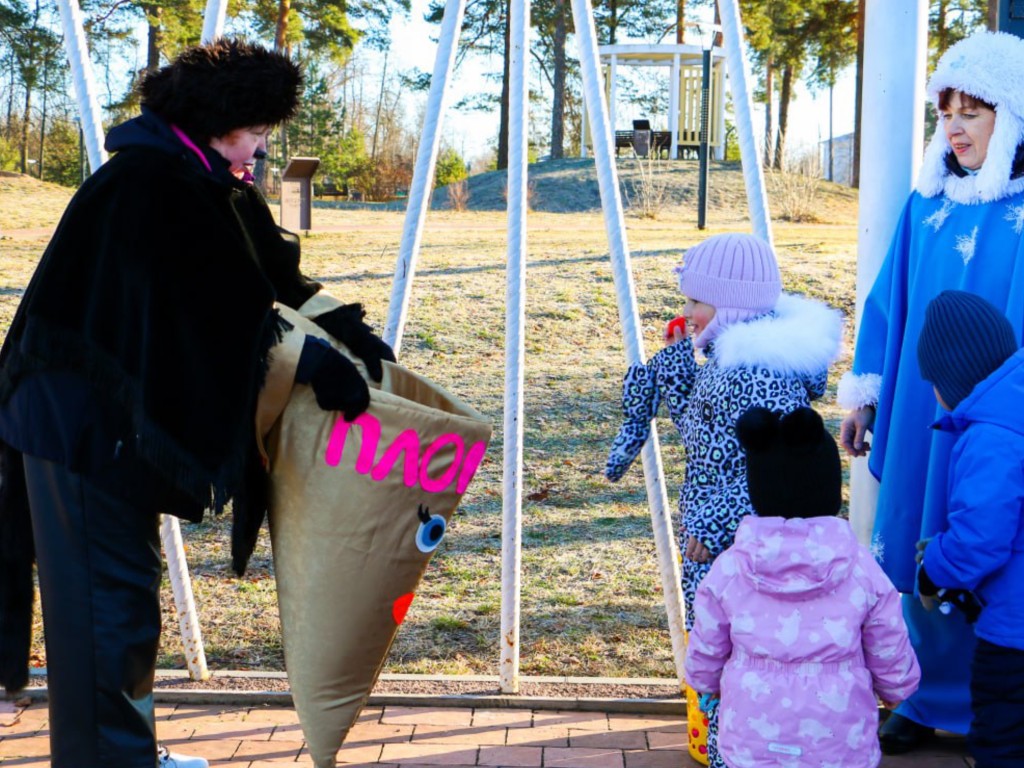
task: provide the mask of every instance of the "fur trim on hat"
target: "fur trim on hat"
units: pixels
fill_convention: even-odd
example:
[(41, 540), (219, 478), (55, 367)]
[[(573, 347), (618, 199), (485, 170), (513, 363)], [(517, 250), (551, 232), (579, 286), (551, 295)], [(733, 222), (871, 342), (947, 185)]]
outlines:
[(840, 313), (821, 302), (785, 293), (780, 296), (772, 314), (753, 321), (729, 326), (722, 331), (715, 342), (715, 357), (721, 367), (762, 367), (788, 375), (813, 375), (828, 367), (839, 356), (843, 322)]
[(953, 201), (963, 204), (978, 204), (1000, 199), (1024, 190), (1024, 178), (1010, 180), (1016, 148), (1024, 138), (1024, 92), (1020, 90), (1017, 73), (1024, 70), (1024, 41), (1007, 33), (979, 32), (955, 44), (941, 58), (927, 88), (928, 96), (937, 108), (940, 92), (950, 88), (969, 94), (994, 106), (996, 113), (995, 127), (987, 149), (986, 158), (978, 173), (960, 178), (949, 172), (945, 164), (945, 156), (952, 151), (941, 124), (937, 126), (925, 153), (916, 188), (924, 197), (933, 197), (943, 193)]
[(837, 404), (846, 410), (853, 410), (863, 407), (876, 405), (880, 396), (881, 384), (881, 375), (874, 373), (858, 374), (848, 371), (840, 379), (837, 389)]
[(284, 55), (244, 41), (222, 38), (213, 43), (186, 49), (170, 64), (145, 76), (139, 87), (142, 104), (170, 123), (178, 126), (197, 142), (208, 143), (211, 138), (224, 136), (237, 129), (258, 126), (275, 126), (292, 117), (297, 111), (303, 78), (298, 66)]

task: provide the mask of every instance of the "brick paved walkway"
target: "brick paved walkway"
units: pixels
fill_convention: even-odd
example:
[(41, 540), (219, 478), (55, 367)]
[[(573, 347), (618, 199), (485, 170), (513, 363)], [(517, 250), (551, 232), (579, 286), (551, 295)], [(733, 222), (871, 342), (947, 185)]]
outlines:
[[(368, 766), (413, 766), (542, 768), (698, 768), (687, 755), (684, 725), (678, 717), (542, 710), (436, 708), (391, 706), (366, 708), (339, 754), (339, 763)], [(279, 768), (283, 764), (312, 766), (294, 709), (281, 707), (197, 705), (158, 706), (158, 736), (173, 751), (206, 757), (215, 768)], [(26, 709), (0, 715), (0, 763), (4, 766), (30, 766), (41, 768), (50, 764), (46, 704), (37, 702)], [(963, 768), (972, 764), (964, 756), (962, 738), (948, 737), (913, 755), (882, 760), (882, 768)]]

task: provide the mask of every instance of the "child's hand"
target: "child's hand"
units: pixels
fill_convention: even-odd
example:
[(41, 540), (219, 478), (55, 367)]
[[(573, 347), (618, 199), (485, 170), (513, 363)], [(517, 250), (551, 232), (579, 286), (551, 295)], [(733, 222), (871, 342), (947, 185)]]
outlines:
[(874, 425), (875, 411), (874, 406), (866, 406), (849, 411), (840, 425), (840, 444), (847, 454), (855, 457), (866, 456), (870, 449), (870, 444), (866, 439), (866, 433), (872, 430)]
[(720, 694), (717, 692), (706, 692), (701, 694), (700, 695), (698, 701), (699, 708), (701, 712), (708, 715), (712, 714), (719, 704), (720, 698)]
[(687, 541), (685, 549), (685, 557), (693, 562), (704, 563), (709, 562), (712, 558), (710, 552), (696, 537), (690, 536)]
[(664, 339), (667, 347), (678, 343), (684, 340), (686, 336), (686, 322), (684, 317), (680, 316), (669, 322), (666, 328)]
[(932, 537), (928, 537), (917, 541), (915, 546), (916, 548), (915, 561), (919, 566), (923, 563), (925, 551)]

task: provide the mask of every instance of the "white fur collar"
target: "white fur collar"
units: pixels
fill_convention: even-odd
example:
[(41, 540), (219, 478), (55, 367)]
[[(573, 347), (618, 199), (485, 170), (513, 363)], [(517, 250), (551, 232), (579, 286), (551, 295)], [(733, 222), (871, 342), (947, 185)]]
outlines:
[(764, 367), (780, 373), (803, 376), (817, 374), (839, 357), (842, 331), (842, 319), (840, 313), (821, 302), (790, 294), (781, 294), (773, 314), (748, 322), (732, 325), (723, 330), (714, 342), (714, 357), (721, 367)]

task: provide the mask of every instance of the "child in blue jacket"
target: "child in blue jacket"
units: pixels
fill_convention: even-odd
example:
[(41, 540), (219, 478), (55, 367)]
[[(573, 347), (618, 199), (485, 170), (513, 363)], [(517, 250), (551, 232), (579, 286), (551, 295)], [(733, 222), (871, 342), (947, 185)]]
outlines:
[(948, 411), (934, 426), (955, 441), (951, 455), (948, 491), (948, 528), (918, 545), (924, 551), (918, 574), (918, 590), (925, 608), (935, 606), (943, 589), (972, 591), (982, 607), (974, 627), (978, 640), (971, 666), (972, 721), (967, 742), (977, 768), (1024, 767), (1024, 502), (1024, 353), (1008, 319), (994, 306), (980, 296), (960, 291), (944, 291), (929, 303), (917, 350), (922, 377), (933, 384), (939, 404)]

